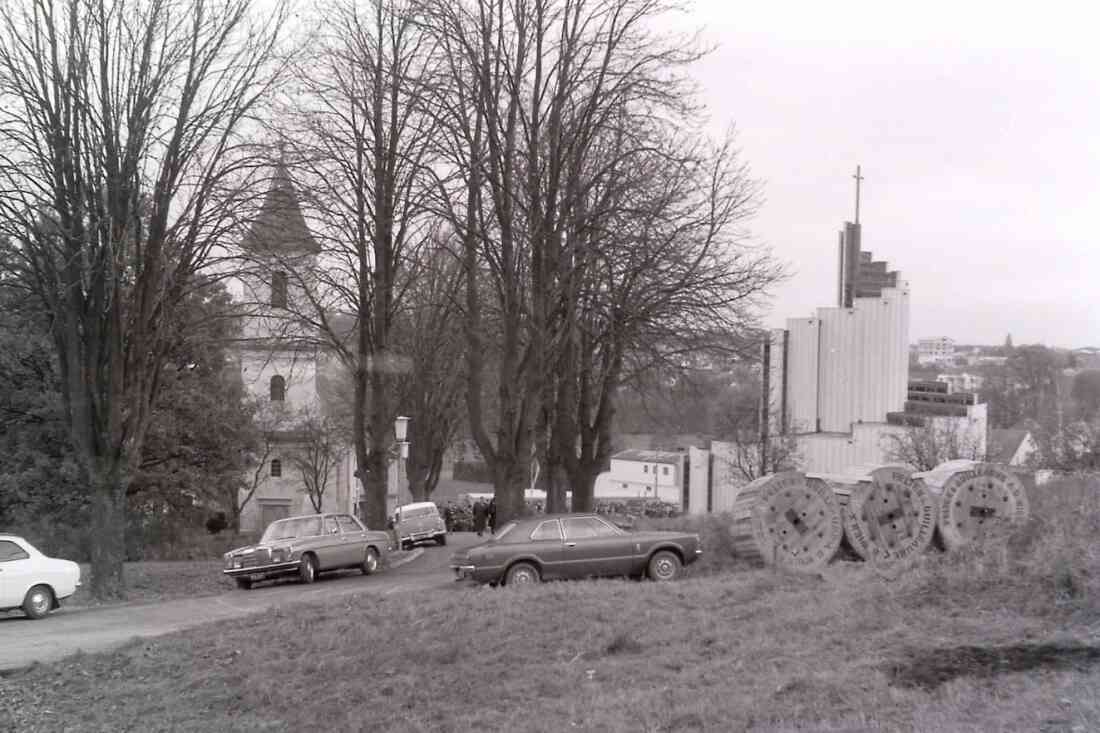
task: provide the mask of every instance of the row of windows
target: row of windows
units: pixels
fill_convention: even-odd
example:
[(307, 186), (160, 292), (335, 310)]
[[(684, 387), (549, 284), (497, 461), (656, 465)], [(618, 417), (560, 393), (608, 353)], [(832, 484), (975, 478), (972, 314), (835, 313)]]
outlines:
[[(669, 473), (669, 466), (662, 466), (662, 474), (667, 476)], [(649, 473), (649, 468), (650, 468), (648, 464), (643, 466), (643, 473)], [(654, 466), (654, 473), (656, 473), (656, 466)]]

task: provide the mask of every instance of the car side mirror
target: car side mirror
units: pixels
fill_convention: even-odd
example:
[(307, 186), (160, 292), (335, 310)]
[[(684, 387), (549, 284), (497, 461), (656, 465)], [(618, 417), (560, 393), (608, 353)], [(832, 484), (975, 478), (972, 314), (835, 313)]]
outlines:
[(339, 532), (338, 528), (333, 527), (335, 528), (330, 529), (329, 532), (330, 534), (335, 535)]

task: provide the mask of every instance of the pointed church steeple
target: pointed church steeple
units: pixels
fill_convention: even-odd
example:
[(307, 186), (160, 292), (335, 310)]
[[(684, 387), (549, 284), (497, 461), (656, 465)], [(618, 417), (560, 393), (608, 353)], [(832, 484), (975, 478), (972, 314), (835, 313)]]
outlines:
[(285, 163), (280, 159), (274, 166), (271, 178), (271, 184), (258, 214), (242, 244), (245, 249), (255, 255), (278, 257), (292, 257), (318, 254), (322, 249), (308, 229), (301, 208), (300, 201)]

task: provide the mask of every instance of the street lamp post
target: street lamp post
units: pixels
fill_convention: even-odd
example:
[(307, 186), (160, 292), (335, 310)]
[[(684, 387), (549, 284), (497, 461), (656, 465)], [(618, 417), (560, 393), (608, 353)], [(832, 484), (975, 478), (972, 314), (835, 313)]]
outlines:
[(396, 477), (394, 477), (395, 484), (393, 493), (396, 509), (400, 496), (400, 477), (402, 464), (400, 461), (408, 458), (409, 454), (409, 442), (407, 438), (408, 425), (411, 418), (404, 416), (396, 416), (394, 423), (394, 433), (397, 451), (390, 453), (390, 460), (398, 460)]

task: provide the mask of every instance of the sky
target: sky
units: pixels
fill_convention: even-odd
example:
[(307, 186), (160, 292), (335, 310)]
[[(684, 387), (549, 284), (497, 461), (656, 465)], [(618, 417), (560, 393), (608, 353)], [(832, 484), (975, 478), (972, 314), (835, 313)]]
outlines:
[(734, 123), (741, 155), (764, 185), (764, 204), (752, 226), (753, 236), (792, 268), (792, 277), (776, 289), (764, 325), (782, 328), (786, 318), (812, 315), (816, 307), (835, 305), (837, 232), (854, 216), (855, 167), (862, 165), (861, 215), (863, 246), (901, 272), (911, 291), (910, 340), (944, 335), (967, 344), (1001, 344), (1010, 332), (1015, 344), (1040, 343), (1061, 347), (1100, 346), (1100, 44), (1094, 35), (1100, 16), (1088, 3), (1049, 2), (1021, 4), (931, 0), (920, 3), (696, 0), (688, 14), (675, 22), (700, 29), (704, 42), (718, 46), (694, 73), (716, 134)]

